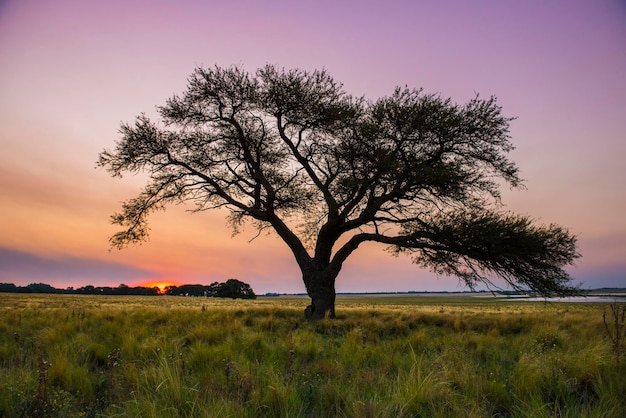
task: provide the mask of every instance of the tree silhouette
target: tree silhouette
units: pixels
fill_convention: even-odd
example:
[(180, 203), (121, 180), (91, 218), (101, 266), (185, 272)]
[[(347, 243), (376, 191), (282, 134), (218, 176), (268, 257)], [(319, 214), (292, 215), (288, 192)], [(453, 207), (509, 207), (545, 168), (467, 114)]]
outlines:
[(235, 298), (250, 299), (255, 299), (256, 297), (255, 293), (249, 285), (245, 283), (235, 279), (229, 279), (224, 283), (220, 283), (215, 286), (215, 297), (228, 298), (237, 299)]
[(111, 238), (111, 245), (118, 248), (148, 238), (147, 215), (172, 203), (193, 202), (197, 212), (226, 207), (235, 233), (247, 220), (260, 231), (271, 229), (287, 244), (300, 268), (311, 303), (304, 314), (311, 318), (335, 317), (335, 281), (346, 259), (364, 242), (379, 242), (397, 253), (409, 253), (415, 262), (439, 273), (458, 275), (470, 288), (480, 281), (492, 285), (492, 277), (499, 276), (515, 289), (531, 289), (544, 295), (565, 294), (574, 291), (564, 267), (577, 259), (576, 238), (558, 225), (536, 225), (530, 218), (501, 211), (499, 187), (503, 184), (518, 188), (521, 184), (517, 166), (506, 157), (512, 146), (509, 139), (509, 118), (503, 116), (495, 98), (483, 99), (477, 96), (464, 105), (416, 89), (398, 88), (389, 96), (373, 101), (352, 97), (325, 71), (284, 70), (269, 65), (251, 74), (237, 67), (197, 68), (189, 80), (188, 90), (181, 96), (175, 95), (159, 108), (162, 124), (155, 123), (142, 113), (133, 124), (123, 124), (115, 149), (101, 152), (98, 163), (116, 177), (125, 172), (147, 172), (151, 179), (140, 194), (124, 203), (121, 211), (111, 219), (123, 229)]

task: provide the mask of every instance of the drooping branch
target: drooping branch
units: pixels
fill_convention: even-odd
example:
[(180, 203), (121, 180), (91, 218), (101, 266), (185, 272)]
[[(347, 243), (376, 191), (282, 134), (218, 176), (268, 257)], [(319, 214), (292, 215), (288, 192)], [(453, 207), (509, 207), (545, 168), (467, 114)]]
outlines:
[(413, 253), (415, 263), (428, 267), (439, 273), (459, 276), (470, 288), (480, 282), (491, 284), (491, 278), (498, 277), (505, 280), (514, 289), (535, 291), (543, 295), (564, 295), (577, 293), (578, 290), (566, 284), (571, 280), (563, 268), (580, 257), (576, 246), (577, 238), (558, 225), (540, 226), (535, 225), (532, 220), (524, 216), (483, 211), (454, 213), (434, 219), (429, 226), (429, 232), (433, 239), (429, 240), (438, 244), (443, 248), (434, 249), (428, 246), (424, 247), (422, 241), (413, 239), (412, 234), (424, 229), (424, 225), (412, 224), (404, 224), (404, 231), (409, 238), (402, 246), (396, 246), (396, 251)]

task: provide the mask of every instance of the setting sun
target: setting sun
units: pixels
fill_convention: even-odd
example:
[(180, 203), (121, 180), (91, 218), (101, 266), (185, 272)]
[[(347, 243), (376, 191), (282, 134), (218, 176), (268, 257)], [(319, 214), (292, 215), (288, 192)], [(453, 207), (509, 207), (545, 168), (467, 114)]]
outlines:
[(159, 289), (159, 294), (163, 294), (168, 286), (176, 286), (180, 284), (172, 281), (158, 281), (156, 282), (149, 282), (141, 285), (145, 287), (153, 288), (155, 287)]

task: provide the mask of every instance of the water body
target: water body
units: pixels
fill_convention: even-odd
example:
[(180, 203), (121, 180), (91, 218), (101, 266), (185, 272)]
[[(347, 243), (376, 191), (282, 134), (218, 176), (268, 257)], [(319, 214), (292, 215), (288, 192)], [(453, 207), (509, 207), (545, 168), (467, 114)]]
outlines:
[(588, 303), (605, 303), (626, 302), (626, 297), (622, 296), (589, 296), (587, 297), (581, 296), (577, 297), (550, 298), (534, 297), (508, 297), (504, 300), (513, 301), (545, 302), (549, 302)]

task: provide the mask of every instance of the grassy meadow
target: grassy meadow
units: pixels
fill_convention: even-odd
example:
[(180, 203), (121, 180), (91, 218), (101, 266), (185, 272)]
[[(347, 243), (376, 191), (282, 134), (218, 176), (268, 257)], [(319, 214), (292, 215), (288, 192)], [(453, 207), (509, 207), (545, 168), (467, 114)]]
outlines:
[(611, 315), (607, 314), (608, 332), (602, 320), (609, 304), (502, 301), (487, 297), (402, 295), (376, 296), (339, 296), (337, 306), (338, 319), (310, 322), (303, 320), (303, 310), (309, 299), (298, 297), (261, 298), (249, 301), (206, 298), (0, 294), (0, 417), (426, 417), (626, 417), (626, 356), (615, 350)]

